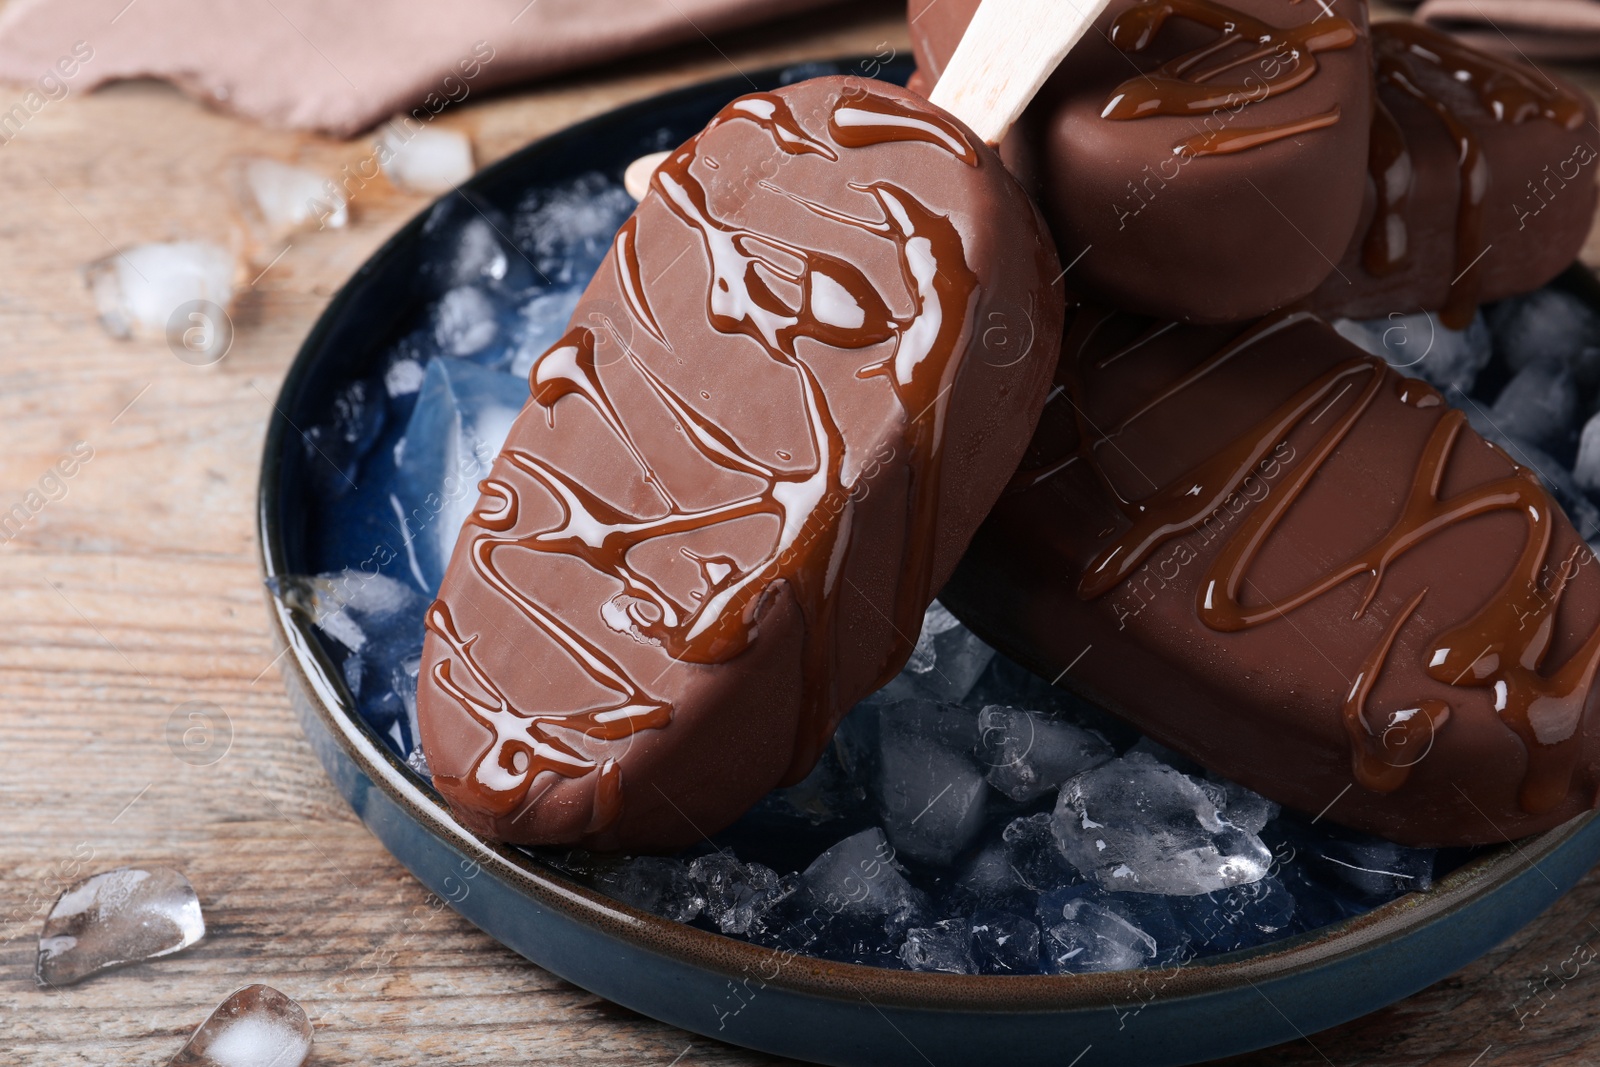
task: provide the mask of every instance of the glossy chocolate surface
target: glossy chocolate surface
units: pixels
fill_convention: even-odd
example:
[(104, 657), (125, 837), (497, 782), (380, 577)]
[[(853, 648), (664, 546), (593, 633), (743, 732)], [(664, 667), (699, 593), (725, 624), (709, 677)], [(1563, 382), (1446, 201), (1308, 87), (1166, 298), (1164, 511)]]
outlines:
[(718, 830), (776, 785), (807, 773), (843, 712), (904, 665), (925, 609), (1015, 467), (1047, 392), (1063, 316), (1054, 249), (1022, 188), (961, 124), (900, 88), (860, 80), (828, 77), (738, 99), (663, 164), (577, 307), (567, 336), (533, 365), (531, 402), (518, 417), (461, 537), (428, 626), (417, 706), (434, 782), (466, 825), (503, 840), (642, 850), (676, 848)]
[(1596, 131), (1594, 105), (1587, 95), (1545, 72), (1470, 49), (1443, 34), (1407, 21), (1373, 26), (1378, 88), (1372, 131), (1366, 207), (1351, 247), (1311, 301), (1322, 312), (1369, 319), (1393, 312), (1439, 311), (1447, 326), (1465, 328), (1478, 304), (1533, 290), (1555, 277), (1579, 255), (1595, 212), (1600, 136)]
[[(1249, 319), (1304, 298), (1328, 277), (1356, 230), (1362, 206), (1373, 91), (1364, 1), (1309, 3), (1279, 0), (1116, 0), (1049, 81), (1013, 138), (1029, 142), (1013, 157), (1036, 169), (1033, 178), (1069, 270), (1067, 285), (1109, 305), (1182, 321), (1221, 322)], [(977, 6), (977, 0), (943, 0), (933, 5), (914, 4), (913, 36), (922, 86), (935, 81)]]
[(1308, 313), (1281, 313), (1249, 326), (1188, 327), (1085, 307), (1069, 325), (1054, 393), (1028, 457), (941, 598), (978, 632), (1047, 676), (1086, 693), (1160, 741), (1287, 806), (1412, 845), (1486, 844), (1545, 830), (1593, 806), (1599, 777), (1593, 683), (1600, 660), (1600, 574), (1593, 555), (1536, 477), (1477, 436), (1435, 390), (1362, 353)]

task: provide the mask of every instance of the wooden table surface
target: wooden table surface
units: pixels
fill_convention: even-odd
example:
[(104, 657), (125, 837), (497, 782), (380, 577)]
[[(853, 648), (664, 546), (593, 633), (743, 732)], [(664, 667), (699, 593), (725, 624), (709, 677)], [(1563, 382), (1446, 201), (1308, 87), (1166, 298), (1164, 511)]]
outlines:
[[(274, 662), (255, 558), (251, 512), (263, 427), (288, 362), (329, 296), (389, 233), (424, 206), (424, 199), (372, 187), (356, 199), (351, 228), (297, 237), (271, 266), (258, 260), (236, 311), (237, 340), (222, 364), (202, 370), (178, 361), (164, 344), (112, 341), (96, 324), (80, 272), (85, 264), (140, 241), (233, 237), (233, 206), (222, 174), (241, 153), (296, 159), (330, 173), (364, 156), (367, 145), (272, 131), (212, 113), (160, 85), (130, 84), (49, 104), (0, 155), (0, 513), (22, 500), (78, 441), (94, 455), (0, 552), (0, 1063), (47, 1065), (163, 1064), (224, 994), (249, 982), (268, 982), (300, 1001), (316, 1023), (315, 1064), (755, 1064), (775, 1061), (645, 1019), (562, 982), (500, 947), (447, 909), (429, 908), (429, 894), (367, 834), (328, 783), (293, 719)], [(1241, 1064), (1531, 1064), (1600, 1062), (1600, 989), (1591, 964), (1600, 876), (1593, 875), (1523, 933), (1458, 975), (1367, 1019), (1234, 1062)], [(742, 67), (907, 45), (901, 5), (871, 1), (446, 110), (438, 122), (471, 132), (480, 162), (493, 161), (533, 138), (626, 101)], [(53, 992), (36, 989), (31, 972), (40, 917), (65, 885), (86, 873), (126, 864), (173, 866), (188, 873), (203, 899), (210, 933), (193, 951)], [(214, 704), (223, 714), (210, 763), (177, 758), (190, 700)]]

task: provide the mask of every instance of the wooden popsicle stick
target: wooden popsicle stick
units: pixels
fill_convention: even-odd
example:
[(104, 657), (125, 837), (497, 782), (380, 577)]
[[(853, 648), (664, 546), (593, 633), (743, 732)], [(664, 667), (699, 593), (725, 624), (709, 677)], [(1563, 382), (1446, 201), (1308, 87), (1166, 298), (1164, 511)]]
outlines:
[(654, 172), (670, 153), (666, 150), (641, 156), (628, 165), (624, 173), (623, 182), (626, 191), (637, 201), (642, 200), (648, 191), (650, 181)]
[[(998, 145), (1056, 67), (1113, 0), (983, 0), (930, 97), (931, 102), (961, 119), (990, 145)], [(636, 201), (644, 199), (652, 174), (669, 153), (657, 152), (637, 158), (624, 172), (624, 186)]]
[(997, 146), (1060, 62), (1109, 6), (1112, 0), (983, 0), (929, 98), (931, 102), (961, 119), (989, 144)]

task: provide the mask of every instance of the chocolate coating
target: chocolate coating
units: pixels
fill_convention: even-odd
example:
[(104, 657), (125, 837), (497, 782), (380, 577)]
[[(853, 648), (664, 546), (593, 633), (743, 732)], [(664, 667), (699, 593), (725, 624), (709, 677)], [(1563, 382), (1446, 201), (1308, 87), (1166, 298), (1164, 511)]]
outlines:
[(774, 786), (807, 774), (845, 711), (904, 666), (926, 608), (1020, 459), (1050, 384), (1064, 313), (1053, 246), (1025, 192), (966, 127), (905, 90), (859, 79), (824, 78), (738, 99), (663, 163), (578, 305), (567, 336), (534, 364), (531, 402), (517, 418), (460, 538), (429, 623), (417, 696), (422, 741), (437, 786), (465, 825), (507, 841), (640, 850), (675, 849), (723, 828)]
[(1359, 228), (1339, 267), (1314, 294), (1311, 305), (1323, 313), (1370, 319), (1394, 312), (1439, 311), (1447, 325), (1464, 329), (1478, 305), (1539, 288), (1572, 263), (1585, 243), (1595, 211), (1597, 143), (1594, 104), (1586, 94), (1541, 71), (1468, 48), (1445, 35), (1408, 21), (1374, 25), (1378, 90), (1365, 203)]
[[(1032, 143), (1038, 193), (1061, 250), (1071, 288), (1113, 306), (1183, 321), (1222, 322), (1253, 318), (1306, 297), (1326, 278), (1353, 235), (1361, 212), (1372, 100), (1371, 58), (1363, 0), (1304, 3), (1276, 0), (1117, 0), (1068, 56), (1025, 116), (1019, 135)], [(979, 0), (942, 0), (937, 4), (914, 3), (913, 39), (923, 86), (937, 80)]]
[(1281, 313), (1251, 326), (1188, 327), (1084, 308), (1069, 327), (1052, 399), (1028, 457), (940, 599), (987, 640), (1127, 718), (1155, 739), (1289, 807), (1418, 847), (1489, 843), (1548, 829), (1594, 805), (1600, 765), (1593, 678), (1600, 665), (1600, 567), (1536, 476), (1478, 437), (1436, 391), (1354, 348), (1308, 312)]

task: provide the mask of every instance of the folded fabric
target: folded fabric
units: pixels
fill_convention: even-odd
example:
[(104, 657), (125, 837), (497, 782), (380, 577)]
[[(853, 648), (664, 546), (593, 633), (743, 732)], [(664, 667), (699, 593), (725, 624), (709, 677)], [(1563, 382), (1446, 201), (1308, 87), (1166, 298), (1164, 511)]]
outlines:
[[(552, 74), (674, 43), (689, 41), (826, 3), (830, 0), (456, 0), (448, 5), (412, 0), (11, 0), (0, 13), (0, 79), (35, 86), (16, 106), (38, 111), (33, 102), (118, 80), (151, 76), (172, 82), (196, 97), (266, 123), (351, 135), (395, 113), (425, 107), (432, 113), (490, 87)], [(0, 135), (5, 135), (7, 112), (0, 111)]]
[(1600, 58), (1600, 3), (1595, 0), (1426, 0), (1415, 13), (1417, 19), (1486, 51), (1528, 59), (1585, 60)]

